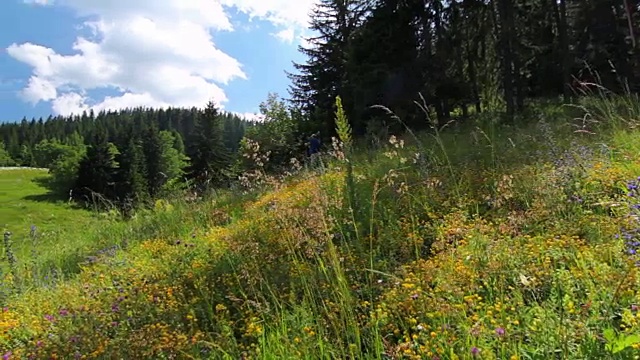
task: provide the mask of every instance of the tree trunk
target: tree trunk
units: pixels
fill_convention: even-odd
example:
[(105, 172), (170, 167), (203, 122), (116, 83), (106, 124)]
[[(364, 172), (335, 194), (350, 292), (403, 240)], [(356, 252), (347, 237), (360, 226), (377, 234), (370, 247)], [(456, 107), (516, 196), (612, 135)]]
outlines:
[(506, 21), (507, 11), (507, 2), (511, 0), (492, 0), (493, 5), (498, 16), (494, 16), (495, 21), (494, 24), (498, 37), (498, 46), (497, 53), (499, 54), (502, 67), (502, 76), (504, 96), (506, 104), (506, 115), (508, 121), (513, 121), (515, 113), (514, 91), (513, 80), (513, 71), (512, 67), (513, 61), (513, 55), (510, 46), (508, 31), (508, 21)]
[(624, 0), (625, 10), (628, 24), (630, 37), (632, 42), (632, 48), (635, 49), (636, 47), (635, 31), (633, 25), (633, 11), (629, 3), (629, 0)]
[(558, 1), (552, 0), (555, 19), (557, 24), (559, 41), (560, 63), (561, 61), (563, 89), (564, 102), (571, 102), (571, 97), (570, 80), (571, 68), (569, 54), (569, 49), (567, 35), (566, 4), (566, 0), (560, 0), (558, 6)]

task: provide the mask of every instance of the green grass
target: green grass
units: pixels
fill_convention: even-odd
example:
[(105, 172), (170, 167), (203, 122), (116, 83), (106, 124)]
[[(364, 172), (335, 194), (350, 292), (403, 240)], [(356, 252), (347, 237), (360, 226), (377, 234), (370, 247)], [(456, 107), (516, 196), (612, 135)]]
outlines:
[[(1, 169), (0, 174), (0, 225), (4, 230), (12, 233), (11, 238), (14, 252), (18, 259), (22, 261), (32, 258), (34, 250), (37, 254), (37, 261), (46, 263), (50, 265), (55, 264), (56, 260), (61, 260), (85, 246), (87, 236), (106, 221), (89, 211), (77, 208), (51, 194), (48, 189), (43, 186), (43, 182), (49, 176), (45, 170), (35, 169)], [(31, 225), (36, 226), (36, 237), (31, 236)]]
[(91, 214), (86, 211), (78, 211), (60, 200), (56, 201), (54, 196), (50, 194), (49, 190), (42, 186), (42, 181), (49, 176), (46, 170), (34, 169), (0, 169), (0, 224), (6, 229), (15, 232), (29, 232), (31, 224), (36, 224), (46, 231), (52, 231), (61, 226), (71, 222), (78, 223), (79, 227), (87, 227), (85, 221), (91, 218)]
[[(43, 186), (48, 176), (46, 170), (32, 169), (0, 170), (0, 226), (6, 231), (11, 232), (11, 249), (18, 261), (17, 269), (22, 287), (27, 288), (55, 282), (74, 277), (81, 270), (81, 265), (106, 251), (112, 252), (138, 242), (156, 237), (171, 238), (187, 237), (204, 231), (206, 225), (227, 219), (218, 219), (216, 209), (227, 201), (225, 196), (221, 195), (216, 202), (210, 201), (200, 203), (196, 205), (186, 203), (179, 198), (172, 200), (169, 207), (160, 201), (154, 209), (139, 212), (132, 220), (124, 221), (117, 212), (110, 211), (99, 213), (82, 208), (50, 192)], [(6, 246), (0, 246), (0, 268), (4, 273), (9, 273), (9, 266), (6, 260)], [(36, 228), (35, 236), (30, 232), (33, 224)]]
[[(91, 250), (127, 240), (124, 250), (100, 255), (93, 264), (68, 272), (71, 276), (52, 287), (37, 285), (11, 293), (0, 316), (0, 351), (16, 357), (57, 358), (267, 359), (634, 359), (640, 349), (640, 267), (634, 266), (638, 256), (627, 253), (623, 229), (640, 229), (633, 205), (640, 205), (637, 197), (628, 196), (627, 182), (640, 176), (639, 135), (628, 112), (612, 117), (613, 105), (593, 117), (587, 132), (576, 132), (575, 110), (548, 103), (534, 107), (517, 125), (498, 125), (488, 113), (445, 131), (391, 139), (381, 149), (356, 149), (346, 155), (350, 162), (329, 159), (324, 174), (299, 173), (271, 190), (245, 197), (231, 192), (190, 204), (177, 197), (139, 214), (129, 222), (96, 218), (96, 227), (78, 234), (77, 244)], [(51, 258), (67, 258), (66, 264), (74, 264), (66, 254), (51, 252)], [(348, 128), (341, 126), (342, 139), (348, 139)], [(595, 101), (596, 111), (604, 105)]]

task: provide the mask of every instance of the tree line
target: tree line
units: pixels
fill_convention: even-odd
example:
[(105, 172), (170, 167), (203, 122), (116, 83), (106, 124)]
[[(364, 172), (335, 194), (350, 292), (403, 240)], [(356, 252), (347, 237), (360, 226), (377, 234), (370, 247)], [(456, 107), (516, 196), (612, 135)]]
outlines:
[(562, 98), (569, 102), (578, 93), (575, 86), (596, 82), (613, 92), (638, 91), (637, 81), (640, 77), (640, 59), (637, 42), (640, 26), (639, 3), (632, 0), (320, 0), (312, 13), (310, 27), (315, 33), (300, 50), (307, 58), (306, 62), (294, 64), (296, 71), (289, 74), (292, 84), (290, 90), (291, 100), (324, 134), (332, 134), (335, 97), (340, 96), (355, 133), (361, 135), (386, 125), (382, 111), (371, 106), (383, 105), (391, 109), (411, 128), (425, 127), (424, 115), (414, 103), (422, 94), (430, 115), (442, 124), (455, 115), (464, 116), (491, 108), (502, 110), (506, 121), (513, 120), (531, 98)]
[[(288, 103), (271, 93), (259, 108), (265, 119), (259, 123), (246, 121), (232, 114), (220, 112), (212, 102), (204, 109), (132, 109), (35, 120), (0, 125), (0, 165), (46, 166), (53, 175), (51, 187), (59, 192), (71, 191), (74, 197), (85, 200), (96, 196), (125, 205), (142, 203), (183, 187), (227, 186), (239, 173), (252, 167), (240, 154), (246, 150), (258, 150), (270, 157), (268, 164), (261, 164), (266, 171), (277, 171), (292, 158), (304, 156), (305, 139), (310, 133), (319, 131), (325, 140), (335, 134), (335, 106), (338, 95), (355, 136), (374, 135), (401, 125), (376, 105), (382, 105), (394, 111), (407, 127), (414, 129), (426, 128), (425, 114), (441, 125), (454, 116), (464, 117), (490, 110), (503, 112), (505, 121), (513, 121), (526, 106), (529, 99), (546, 98), (573, 101), (576, 88), (592, 87), (595, 82), (613, 92), (637, 92), (640, 67), (637, 41), (640, 19), (639, 2), (628, 0), (319, 0), (311, 15), (310, 27), (315, 33), (300, 50), (307, 58), (306, 62), (294, 64), (296, 71), (288, 74), (291, 80)], [(424, 101), (424, 110), (415, 105), (416, 100)]]
[(249, 121), (233, 114), (219, 111), (215, 103), (209, 102), (204, 109), (154, 109), (138, 108), (115, 111), (89, 112), (67, 117), (60, 116), (0, 125), (0, 166), (23, 166), (48, 168), (51, 176), (46, 184), (52, 191), (62, 196), (70, 195), (74, 200), (94, 205), (115, 204), (123, 209), (132, 209), (181, 189), (190, 189), (202, 192), (208, 189), (230, 186), (240, 174), (254, 165), (242, 159), (241, 153), (248, 145), (247, 139), (262, 143), (262, 153), (267, 153), (272, 160), (266, 170), (276, 171), (275, 165), (284, 164), (292, 157), (300, 157), (303, 140), (296, 138), (299, 128), (295, 119), (296, 113), (276, 94), (270, 94), (260, 107), (264, 122)]

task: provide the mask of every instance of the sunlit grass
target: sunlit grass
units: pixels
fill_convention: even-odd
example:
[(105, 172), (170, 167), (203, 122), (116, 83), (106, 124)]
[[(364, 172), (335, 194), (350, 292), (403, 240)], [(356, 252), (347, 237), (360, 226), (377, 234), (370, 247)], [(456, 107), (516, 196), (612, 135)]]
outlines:
[[(606, 123), (607, 118), (594, 113), (595, 122), (585, 132), (572, 109), (548, 104), (534, 108), (527, 123), (516, 126), (499, 125), (488, 113), (441, 132), (385, 139), (382, 148), (344, 154), (338, 143), (322, 174), (299, 173), (270, 191), (243, 196), (232, 193), (190, 204), (179, 198), (163, 201), (129, 222), (87, 217), (86, 233), (77, 233), (77, 243), (97, 250), (111, 244), (124, 245), (122, 251), (102, 252), (53, 288), (40, 285), (13, 291), (10, 277), (4, 276), (3, 290), (10, 293), (0, 317), (0, 351), (16, 358), (33, 358), (336, 359), (632, 359), (640, 349), (640, 287), (638, 221), (638, 177), (640, 173), (640, 134), (626, 122)], [(59, 203), (60, 211), (84, 213)]]

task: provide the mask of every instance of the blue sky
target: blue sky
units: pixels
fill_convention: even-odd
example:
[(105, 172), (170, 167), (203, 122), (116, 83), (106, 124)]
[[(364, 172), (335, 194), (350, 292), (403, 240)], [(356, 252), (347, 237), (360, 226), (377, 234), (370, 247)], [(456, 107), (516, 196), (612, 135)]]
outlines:
[(0, 0), (0, 122), (58, 114), (66, 115), (92, 108), (97, 111), (132, 106), (203, 106), (209, 98), (217, 100), (225, 110), (244, 114), (257, 113), (259, 104), (272, 91), (286, 97), (289, 83), (284, 71), (293, 71), (291, 61), (301, 62), (305, 59), (297, 50), (302, 35), (306, 35), (306, 17), (314, 0), (48, 0)]

